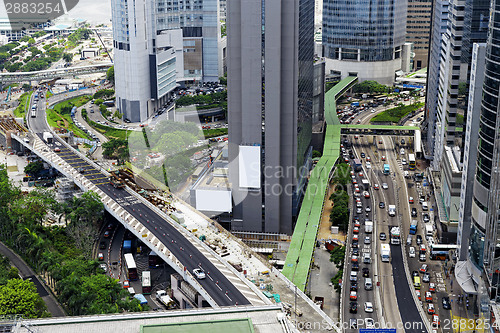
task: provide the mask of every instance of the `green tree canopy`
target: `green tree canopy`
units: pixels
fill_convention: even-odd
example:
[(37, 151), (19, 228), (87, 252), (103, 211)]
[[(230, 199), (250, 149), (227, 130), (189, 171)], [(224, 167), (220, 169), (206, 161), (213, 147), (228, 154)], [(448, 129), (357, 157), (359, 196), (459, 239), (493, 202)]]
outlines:
[(6, 285), (0, 286), (0, 315), (19, 314), (23, 315), (24, 318), (28, 318), (49, 317), (46, 307), (43, 301), (37, 292), (34, 283), (28, 280), (14, 279), (9, 279)]

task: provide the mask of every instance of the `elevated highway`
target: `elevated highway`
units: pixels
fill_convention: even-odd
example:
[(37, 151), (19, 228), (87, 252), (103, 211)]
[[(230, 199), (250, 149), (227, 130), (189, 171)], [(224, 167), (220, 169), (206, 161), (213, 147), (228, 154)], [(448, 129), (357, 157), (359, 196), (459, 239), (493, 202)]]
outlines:
[(0, 73), (0, 83), (5, 84), (29, 81), (35, 81), (55, 79), (65, 77), (73, 77), (79, 75), (97, 73), (105, 73), (113, 64), (107, 64), (91, 65), (85, 66), (73, 67), (57, 69), (52, 69), (39, 71), (27, 72)]

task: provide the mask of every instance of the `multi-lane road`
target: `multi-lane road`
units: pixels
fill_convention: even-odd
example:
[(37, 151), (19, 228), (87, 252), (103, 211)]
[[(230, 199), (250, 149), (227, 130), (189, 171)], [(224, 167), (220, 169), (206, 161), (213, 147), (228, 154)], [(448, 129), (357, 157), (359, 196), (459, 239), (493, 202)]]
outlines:
[[(63, 160), (76, 169), (81, 171), (86, 178), (99, 189), (115, 201), (128, 213), (143, 225), (168, 248), (171, 253), (191, 272), (196, 268), (201, 267), (207, 274), (207, 279), (197, 280), (219, 306), (243, 305), (251, 303), (242, 293), (218, 268), (172, 225), (148, 206), (124, 189), (116, 189), (110, 184), (106, 175), (85, 160), (72, 149), (67, 147), (56, 135), (53, 143), (46, 145), (52, 150)], [(45, 118), (45, 99), (41, 99), (38, 103), (37, 116), (28, 120), (30, 131), (41, 138), (44, 132), (48, 130)]]

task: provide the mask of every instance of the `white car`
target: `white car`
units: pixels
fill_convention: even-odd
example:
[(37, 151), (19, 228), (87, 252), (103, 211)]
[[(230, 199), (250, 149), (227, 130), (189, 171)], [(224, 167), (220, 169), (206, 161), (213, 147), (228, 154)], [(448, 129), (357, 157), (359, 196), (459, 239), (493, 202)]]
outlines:
[(196, 277), (197, 278), (201, 280), (201, 279), (205, 279), (206, 278), (206, 274), (199, 268), (197, 268), (193, 270), (193, 273)]
[(407, 163), (406, 159), (404, 157), (402, 160), (402, 165), (406, 165)]
[(414, 247), (410, 247), (409, 250), (409, 256), (410, 258), (414, 258), (416, 256), (416, 252)]
[(364, 308), (365, 312), (370, 313), (371, 313), (375, 310), (373, 310), (373, 306), (371, 302), (365, 302), (364, 304)]
[(365, 318), (365, 325), (367, 329), (374, 328), (375, 328), (374, 320), (371, 318)]
[(105, 274), (107, 271), (107, 265), (105, 263), (101, 263), (99, 266), (100, 268), (104, 270)]
[(388, 189), (388, 187), (387, 183), (383, 183), (382, 186), (383, 189), (386, 190)]
[(371, 163), (370, 162), (366, 162), (366, 167), (367, 169), (371, 169)]

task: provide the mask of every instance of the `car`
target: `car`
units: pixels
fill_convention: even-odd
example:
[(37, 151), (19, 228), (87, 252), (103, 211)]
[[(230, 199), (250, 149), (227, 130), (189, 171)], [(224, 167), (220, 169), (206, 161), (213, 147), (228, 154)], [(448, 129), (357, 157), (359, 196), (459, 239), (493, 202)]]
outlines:
[(354, 227), (356, 227), (360, 228), (360, 224), (359, 221), (355, 221), (354, 223)]
[(451, 305), (449, 297), (443, 297), (442, 300), (442, 304), (443, 308), (449, 310), (451, 309)]
[(363, 253), (363, 263), (366, 264), (370, 264), (371, 262), (371, 257), (369, 253)]
[(354, 318), (350, 318), (349, 323), (350, 323), (349, 325), (350, 329), (357, 329), (357, 320)]
[(409, 203), (412, 204), (414, 203), (414, 198), (410, 196), (409, 199)]
[(357, 300), (357, 292), (355, 291), (351, 291), (350, 294), (350, 300), (354, 301)]
[(371, 240), (370, 242), (370, 237), (369, 236), (365, 236), (364, 243), (365, 244), (370, 244)]
[(416, 237), (416, 241), (417, 245), (421, 245), (422, 243), (422, 237), (421, 235), (417, 235)]
[(352, 270), (355, 271), (359, 271), (359, 263), (355, 262), (356, 263), (352, 263)]
[(193, 271), (193, 273), (196, 277), (197, 279), (202, 280), (200, 279), (205, 279), (206, 277), (206, 275), (204, 271), (203, 271), (199, 268), (195, 268)]
[(350, 173), (351, 176), (355, 176), (355, 172), (351, 170)]
[(358, 214), (362, 214), (363, 211), (361, 207), (357, 207), (356, 212)]
[(402, 165), (406, 165), (407, 163), (406, 159), (404, 158), (403, 157), (401, 161)]
[(107, 226), (107, 230), (113, 230), (114, 228), (114, 224), (113, 223), (109, 223)]
[(419, 276), (419, 275), (418, 271), (414, 270), (413, 272), (412, 270), (412, 277), (414, 277)]
[(358, 241), (359, 239), (357, 234), (353, 235), (352, 241)]
[(358, 262), (358, 256), (354, 255), (351, 256), (351, 261), (352, 263), (357, 262)]
[(366, 199), (370, 198), (370, 195), (368, 191), (364, 191), (363, 194)]
[(359, 233), (359, 228), (358, 227), (354, 227), (353, 229), (353, 233), (355, 234)]
[(354, 177), (352, 181), (353, 184), (357, 184), (357, 181)]
[(110, 230), (107, 230), (105, 231), (103, 236), (105, 237), (103, 238), (109, 238), (111, 234)]
[(429, 291), (432, 293), (436, 292), (436, 287), (434, 283), (430, 283), (429, 286)]
[(430, 275), (429, 273), (425, 273), (424, 275), (423, 273), (422, 282), (429, 283), (430, 281)]
[(83, 167), (79, 167), (81, 168), (78, 168), (78, 172), (82, 174), (85, 173), (85, 169)]
[(365, 277), (369, 277), (369, 268), (365, 267), (362, 269), (362, 276)]
[(417, 289), (415, 290), (418, 300), (421, 301), (421, 294), (420, 290)]
[(435, 313), (435, 309), (433, 304), (428, 304), (427, 311), (428, 314), (433, 314)]
[(355, 140), (359, 139), (359, 135), (354, 135), (354, 139), (357, 139)]
[(365, 153), (363, 152), (361, 152), (360, 156), (362, 157), (360, 158), (365, 158)]
[(129, 282), (128, 280), (124, 280), (122, 284), (123, 286), (123, 288), (129, 288), (130, 286)]
[(364, 304), (364, 308), (365, 312), (370, 313), (371, 313), (375, 310), (373, 310), (373, 306), (371, 302), (365, 302)]
[(386, 234), (383, 232), (381, 232), (379, 236), (379, 239), (383, 241), (385, 241), (387, 238)]
[(351, 282), (350, 289), (350, 291), (357, 291), (358, 287), (357, 282)]
[(94, 109), (90, 109), (90, 113), (94, 113)]
[(384, 155), (382, 155), (381, 158), (382, 161), (386, 161), (386, 156)]
[(416, 256), (416, 252), (414, 247), (412, 246), (413, 247), (409, 247), (409, 256), (410, 258), (414, 258)]
[(428, 265), (427, 264), (423, 264), (420, 269), (419, 268), (420, 273), (427, 273), (428, 269)]
[(383, 144), (382, 140), (379, 140), (378, 142), (379, 144)]
[(366, 162), (366, 167), (367, 169), (371, 169), (371, 163), (370, 162)]
[(386, 190), (389, 188), (387, 183), (383, 183), (382, 186), (383, 189)]
[(378, 184), (374, 184), (373, 186), (374, 190), (379, 190), (379, 185)]
[(433, 237), (431, 236), (427, 236), (426, 238), (429, 245), (433, 245), (435, 242)]
[(400, 153), (400, 155), (405, 155), (405, 149), (403, 148), (401, 148)]
[(364, 177), (363, 172), (359, 172), (358, 175), (359, 177), (363, 178)]
[(98, 259), (99, 261), (103, 261), (104, 260), (104, 256), (102, 252), (99, 252), (98, 255)]
[(419, 251), (419, 253), (423, 253), (424, 255), (426, 253), (426, 249), (425, 244), (420, 244)]
[(429, 214), (425, 213), (421, 216), (423, 216), (423, 220), (425, 223), (430, 222), (430, 219)]
[(350, 302), (349, 308), (349, 312), (352, 313), (357, 313), (357, 302)]
[(404, 145), (405, 144), (405, 140), (403, 139), (401, 139), (401, 144)]
[(352, 250), (352, 254), (359, 256), (359, 252), (358, 248), (353, 248)]
[(357, 272), (355, 271), (351, 271), (350, 274), (350, 281), (353, 282), (357, 282)]
[(421, 262), (425, 262), (426, 260), (426, 255), (424, 254), (419, 254), (419, 259)]
[(436, 329), (440, 326), (439, 316), (437, 314), (433, 314), (432, 317), (432, 327)]
[(367, 162), (371, 162), (371, 158), (368, 156), (367, 155), (366, 160)]
[(59, 147), (55, 147), (57, 148), (54, 148), (54, 152), (61, 152), (61, 149)]
[(105, 241), (101, 241), (99, 245), (99, 249), (106, 249), (107, 245)]
[(99, 266), (102, 270), (103, 268), (104, 273), (108, 272), (107, 271), (107, 265), (105, 263), (101, 263)]
[(349, 159), (346, 157), (344, 157), (344, 161), (345, 163), (349, 163)]
[(380, 202), (379, 204), (379, 208), (384, 209), (385, 207), (385, 203), (384, 202)]
[(367, 329), (371, 329), (375, 328), (375, 324), (373, 319), (371, 318), (365, 318), (365, 325)]
[(371, 212), (371, 208), (368, 206), (366, 207), (365, 208), (366, 213), (367, 212)]
[(411, 216), (413, 217), (417, 217), (417, 213), (418, 215), (417, 210), (416, 208), (412, 208), (411, 211)]

